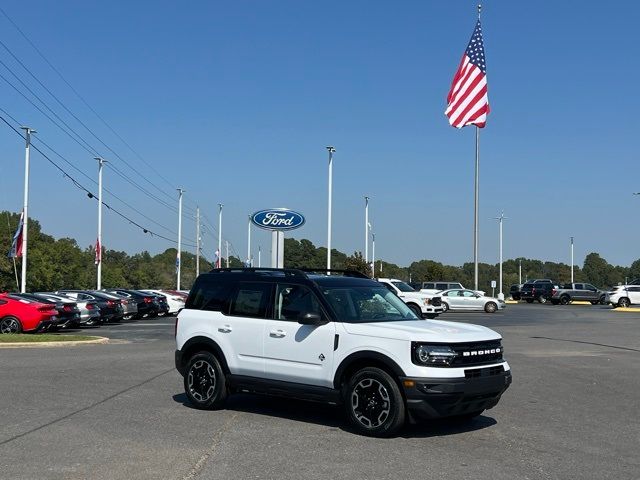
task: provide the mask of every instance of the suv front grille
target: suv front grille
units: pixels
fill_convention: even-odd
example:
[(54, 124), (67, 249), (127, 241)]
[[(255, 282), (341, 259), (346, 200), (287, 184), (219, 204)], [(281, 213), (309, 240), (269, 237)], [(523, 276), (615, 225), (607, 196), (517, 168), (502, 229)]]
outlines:
[(436, 307), (441, 306), (441, 297), (433, 297), (431, 300), (431, 304)]
[(467, 343), (461, 344), (453, 344), (449, 346), (458, 354), (452, 362), (451, 367), (462, 367), (502, 362), (503, 360), (503, 350), (500, 339), (492, 341)]

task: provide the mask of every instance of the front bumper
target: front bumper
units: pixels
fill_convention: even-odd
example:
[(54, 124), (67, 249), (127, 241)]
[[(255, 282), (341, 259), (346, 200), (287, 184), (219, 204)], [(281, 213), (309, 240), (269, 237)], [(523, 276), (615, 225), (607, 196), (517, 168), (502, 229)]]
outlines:
[(510, 370), (505, 371), (501, 365), (481, 368), (470, 368), (466, 370), (467, 378), (432, 378), (400, 377), (403, 386), (410, 417), (412, 421), (469, 414), (495, 407), (504, 392), (512, 382), (512, 376)]

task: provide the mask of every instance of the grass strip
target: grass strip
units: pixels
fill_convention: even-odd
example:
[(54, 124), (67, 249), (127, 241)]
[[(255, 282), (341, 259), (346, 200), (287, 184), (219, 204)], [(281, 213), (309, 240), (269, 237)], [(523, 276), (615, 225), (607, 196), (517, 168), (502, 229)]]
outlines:
[(84, 335), (75, 335), (53, 334), (48, 333), (40, 334), (30, 334), (8, 334), (0, 335), (0, 343), (33, 343), (50, 342), (73, 341), (88, 341), (97, 339), (99, 337)]

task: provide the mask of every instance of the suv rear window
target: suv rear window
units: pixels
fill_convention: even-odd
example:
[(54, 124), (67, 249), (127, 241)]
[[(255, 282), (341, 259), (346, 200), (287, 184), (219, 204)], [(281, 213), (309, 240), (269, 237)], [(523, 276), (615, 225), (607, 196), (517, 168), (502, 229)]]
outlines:
[(221, 283), (202, 277), (194, 286), (191, 291), (186, 303), (185, 308), (190, 309), (214, 311), (226, 311), (226, 307), (228, 299), (233, 283)]

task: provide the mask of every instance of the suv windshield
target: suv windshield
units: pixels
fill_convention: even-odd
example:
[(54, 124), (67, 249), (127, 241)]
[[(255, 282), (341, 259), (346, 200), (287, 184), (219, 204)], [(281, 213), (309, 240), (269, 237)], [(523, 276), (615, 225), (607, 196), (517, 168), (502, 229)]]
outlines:
[(413, 292), (416, 290), (406, 283), (401, 281), (393, 281), (392, 284), (402, 292)]
[(353, 286), (329, 287), (325, 286), (321, 290), (325, 298), (332, 306), (338, 317), (338, 321), (348, 323), (360, 323), (411, 320), (418, 320), (417, 316), (411, 311), (401, 299), (384, 287)]

